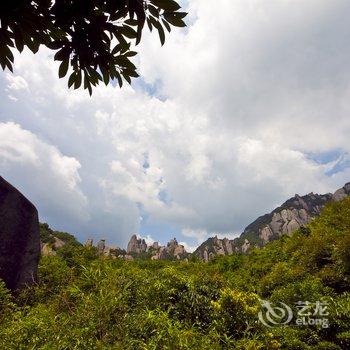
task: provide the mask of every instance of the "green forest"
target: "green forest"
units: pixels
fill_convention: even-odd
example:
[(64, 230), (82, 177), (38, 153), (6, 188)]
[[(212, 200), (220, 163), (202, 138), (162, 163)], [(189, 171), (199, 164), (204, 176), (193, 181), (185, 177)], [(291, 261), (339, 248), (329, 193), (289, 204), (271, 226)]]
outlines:
[[(24, 290), (19, 295), (11, 295), (4, 285), (0, 283), (0, 349), (224, 349), (350, 349), (350, 197), (342, 201), (329, 203), (318, 218), (314, 219), (309, 225), (290, 236), (285, 235), (261, 248), (254, 249), (247, 254), (235, 254), (216, 258), (208, 263), (192, 259), (188, 262), (138, 260), (128, 261), (106, 257), (99, 257), (95, 248), (80, 245), (70, 236), (65, 234), (70, 243), (58, 250), (57, 255), (41, 257), (39, 269), (39, 284)], [(295, 317), (299, 301), (327, 305), (326, 326), (321, 324), (305, 325), (281, 320), (281, 324), (268, 327), (260, 321), (258, 315), (263, 309), (261, 300), (289, 305)], [(41, 225), (41, 235), (45, 236), (48, 227)]]

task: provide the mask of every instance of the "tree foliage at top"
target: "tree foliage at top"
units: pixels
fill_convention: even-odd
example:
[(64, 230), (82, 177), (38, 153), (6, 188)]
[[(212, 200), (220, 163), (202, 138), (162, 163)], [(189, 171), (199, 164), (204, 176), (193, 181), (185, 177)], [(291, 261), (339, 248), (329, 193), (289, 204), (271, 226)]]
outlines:
[(172, 26), (179, 27), (185, 27), (184, 19), (186, 12), (180, 12), (180, 5), (174, 0), (7, 0), (0, 2), (0, 64), (3, 70), (8, 69), (13, 72), (14, 57), (11, 49), (16, 49), (21, 52), (27, 46), (34, 54), (39, 50), (40, 44), (56, 51), (54, 59), (61, 62), (58, 73), (60, 78), (64, 77), (71, 70), (67, 86), (77, 89), (82, 86), (92, 94), (92, 87), (97, 85), (101, 81), (107, 85), (110, 81), (116, 79), (121, 88), (124, 79), (130, 84), (133, 77), (138, 77), (135, 66), (129, 59), (137, 54), (131, 47), (131, 43), (140, 44), (143, 29), (146, 22), (151, 32), (154, 27), (158, 32), (161, 44), (165, 43), (165, 30), (170, 32)]

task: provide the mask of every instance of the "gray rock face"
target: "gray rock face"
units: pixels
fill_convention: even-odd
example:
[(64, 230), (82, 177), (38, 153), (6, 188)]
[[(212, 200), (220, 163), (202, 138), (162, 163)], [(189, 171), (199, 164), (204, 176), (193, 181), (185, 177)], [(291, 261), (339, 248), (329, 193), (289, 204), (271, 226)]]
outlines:
[(220, 239), (216, 236), (211, 238), (210, 238), (199, 246), (194, 253), (198, 257), (205, 261), (209, 261), (213, 257), (220, 255), (227, 255), (236, 252), (240, 251), (240, 249), (234, 240), (230, 240), (226, 238)]
[(241, 248), (242, 252), (245, 253), (251, 248), (251, 244), (249, 240), (245, 239), (243, 244)]
[(14, 290), (21, 288), (27, 285), (31, 285), (37, 281), (37, 272), (40, 255), (40, 241), (38, 215), (36, 207), (16, 189), (0, 176), (0, 278), (3, 279), (9, 289)]
[(58, 254), (55, 251), (63, 247), (66, 243), (60, 239), (56, 237), (54, 237), (54, 241), (52, 244), (48, 243), (41, 243), (41, 255), (44, 256), (49, 256)]
[(151, 257), (152, 260), (182, 260), (186, 258), (188, 254), (185, 249), (183, 245), (179, 244), (176, 239), (177, 238), (172, 238), (167, 244), (167, 246), (159, 246), (158, 242), (153, 243), (150, 248), (152, 248), (153, 255)]
[(97, 244), (97, 248), (98, 254), (102, 255), (103, 253), (104, 255), (106, 247), (105, 240), (106, 239), (101, 239)]
[(272, 217), (271, 222), (262, 227), (258, 229), (259, 237), (263, 242), (267, 242), (274, 238), (275, 238), (284, 234), (290, 234), (302, 226), (308, 223), (314, 215), (310, 215), (308, 211), (303, 208), (301, 209), (282, 209), (281, 212), (275, 212)]
[(119, 257), (127, 261), (133, 261), (134, 260), (133, 256), (129, 255), (120, 255)]
[(156, 250), (159, 249), (159, 243), (157, 242), (153, 242), (153, 245), (152, 243), (151, 248)]
[(84, 245), (87, 247), (92, 247), (93, 245), (93, 239), (89, 238), (90, 239), (87, 239)]
[(161, 246), (158, 242), (154, 242), (148, 246), (144, 239), (138, 239), (136, 235), (133, 235), (130, 240), (127, 247), (127, 254), (132, 254), (134, 258), (143, 253), (146, 253), (146, 257), (148, 255), (151, 260), (181, 260), (185, 259), (188, 255), (183, 245), (179, 244), (175, 238), (169, 241), (166, 246)]
[(128, 254), (131, 253), (139, 254), (147, 251), (147, 245), (144, 239), (138, 239), (136, 235), (132, 235), (127, 247), (127, 252)]
[(333, 199), (337, 201), (344, 199), (346, 196), (350, 195), (350, 183), (346, 183), (342, 188), (337, 190), (333, 195)]
[(290, 234), (299, 228), (307, 224), (311, 219), (319, 214), (326, 203), (333, 199), (332, 194), (326, 194), (322, 195), (311, 193), (310, 194), (303, 196), (296, 195), (271, 212), (260, 217), (249, 225), (247, 227), (242, 234), (241, 238), (253, 237), (257, 242), (260, 245), (277, 238), (285, 234)]
[(180, 245), (177, 241), (175, 237), (174, 239), (170, 240), (170, 241), (167, 245), (166, 249), (165, 250), (170, 257), (179, 260), (185, 258), (185, 257), (187, 254), (187, 253), (183, 245)]
[(332, 200), (341, 200), (350, 194), (350, 183), (346, 183), (345, 186), (338, 190), (333, 194), (330, 193), (321, 195), (312, 193), (302, 196), (296, 195), (268, 214), (261, 216), (246, 227), (240, 237), (233, 240), (223, 239), (219, 239), (216, 237), (210, 238), (199, 246), (194, 253), (196, 255), (205, 261), (209, 260), (211, 256), (224, 255), (230, 254), (233, 252), (241, 252), (246, 253), (253, 245), (261, 246), (285, 234), (289, 235), (301, 227), (305, 226), (308, 223), (316, 216), (318, 216), (325, 205)]

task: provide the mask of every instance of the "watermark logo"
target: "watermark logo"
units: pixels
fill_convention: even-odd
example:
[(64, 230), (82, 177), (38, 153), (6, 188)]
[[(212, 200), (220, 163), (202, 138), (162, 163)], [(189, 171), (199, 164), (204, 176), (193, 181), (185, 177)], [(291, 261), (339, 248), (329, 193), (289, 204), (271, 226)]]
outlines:
[(301, 326), (308, 326), (318, 325), (324, 328), (329, 328), (329, 321), (327, 316), (329, 315), (328, 308), (328, 303), (320, 301), (313, 302), (305, 301), (297, 301), (296, 306), (297, 310), (298, 308), (297, 317), (294, 324)]
[(274, 305), (270, 302), (265, 300), (261, 300), (262, 308), (258, 315), (259, 319), (261, 323), (268, 327), (273, 327), (279, 325), (285, 325), (290, 323), (293, 318), (293, 313), (291, 308), (287, 304), (280, 302)]
[(265, 300), (261, 300), (261, 304), (262, 308), (258, 315), (260, 322), (264, 325), (271, 328), (271, 327), (280, 326), (291, 324), (299, 326), (320, 326), (323, 328), (329, 328), (329, 322), (327, 317), (329, 314), (328, 309), (328, 305), (326, 302), (318, 301), (314, 302), (304, 301), (299, 301), (295, 303), (296, 312), (293, 313), (292, 308), (288, 305), (282, 302), (273, 303)]

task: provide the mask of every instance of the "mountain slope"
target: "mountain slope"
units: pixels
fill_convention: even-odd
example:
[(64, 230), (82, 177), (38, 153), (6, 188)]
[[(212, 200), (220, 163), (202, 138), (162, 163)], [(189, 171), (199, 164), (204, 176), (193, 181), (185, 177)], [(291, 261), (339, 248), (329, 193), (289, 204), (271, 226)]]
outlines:
[(39, 223), (40, 239), (41, 251), (41, 255), (47, 256), (48, 255), (55, 255), (57, 250), (66, 247), (76, 247), (81, 245), (73, 235), (65, 232), (56, 231), (51, 229), (47, 223)]
[(350, 183), (347, 183), (333, 194), (329, 193), (320, 195), (312, 193), (302, 196), (296, 195), (285, 202), (279, 207), (275, 209), (270, 213), (261, 216), (247, 226), (239, 238), (232, 240), (224, 239), (220, 239), (216, 237), (210, 238), (201, 244), (196, 250), (194, 254), (207, 262), (212, 256), (230, 254), (235, 251), (238, 252), (246, 252), (252, 245), (261, 246), (285, 234), (290, 234), (299, 228), (304, 226), (311, 221), (314, 217), (319, 215), (325, 204), (333, 200), (338, 201), (350, 195)]
[[(253, 249), (250, 254), (232, 254), (215, 259), (208, 263), (201, 261), (177, 262), (164, 260), (152, 261), (126, 261), (107, 256), (102, 257), (91, 245), (81, 246), (72, 249), (70, 254), (60, 254), (61, 248), (56, 255), (43, 256), (40, 263), (38, 283), (13, 298), (0, 280), (0, 349), (112, 349), (139, 350), (143, 349), (214, 350), (232, 349), (243, 350), (261, 349), (276, 350), (350, 350), (350, 196), (341, 201), (334, 201), (326, 205), (321, 214), (303, 230), (298, 230), (291, 235), (284, 235), (261, 248)], [(280, 313), (275, 316), (270, 315), (276, 310)]]

